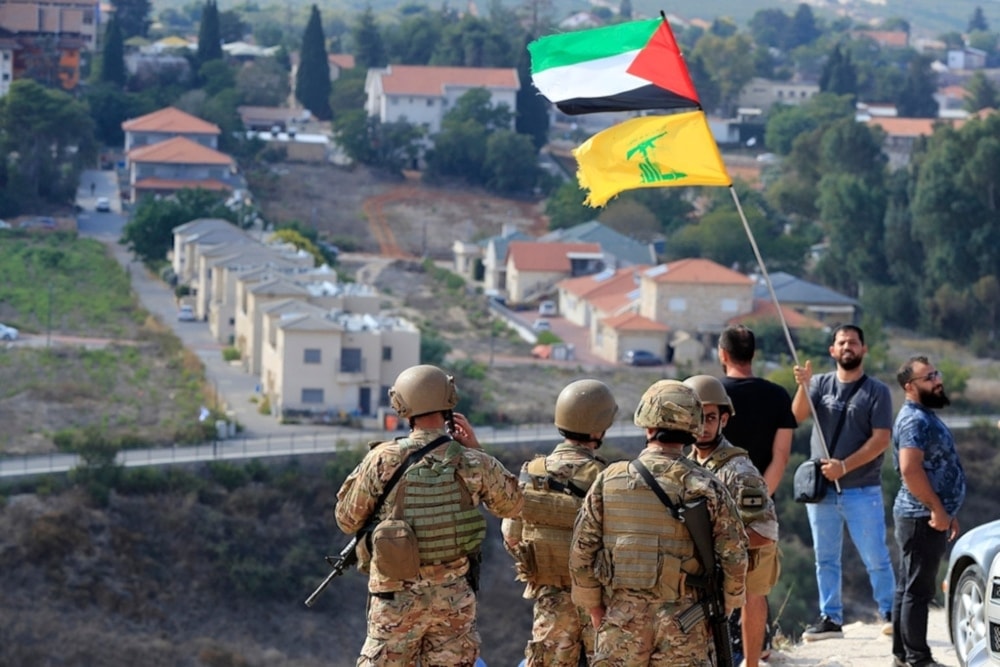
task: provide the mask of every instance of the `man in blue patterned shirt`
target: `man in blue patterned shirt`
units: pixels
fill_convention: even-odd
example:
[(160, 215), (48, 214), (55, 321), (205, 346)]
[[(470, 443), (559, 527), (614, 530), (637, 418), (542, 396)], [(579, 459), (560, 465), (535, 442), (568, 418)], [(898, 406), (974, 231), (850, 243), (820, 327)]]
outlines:
[(895, 468), (903, 481), (894, 503), (895, 536), (900, 552), (897, 582), (892, 613), (894, 666), (899, 667), (938, 667), (927, 643), (928, 605), (935, 596), (937, 571), (948, 542), (958, 536), (959, 526), (956, 515), (965, 497), (966, 480), (951, 431), (932, 410), (948, 406), (950, 402), (943, 388), (942, 375), (925, 356), (914, 356), (902, 365), (896, 375), (907, 399), (895, 419), (892, 438)]

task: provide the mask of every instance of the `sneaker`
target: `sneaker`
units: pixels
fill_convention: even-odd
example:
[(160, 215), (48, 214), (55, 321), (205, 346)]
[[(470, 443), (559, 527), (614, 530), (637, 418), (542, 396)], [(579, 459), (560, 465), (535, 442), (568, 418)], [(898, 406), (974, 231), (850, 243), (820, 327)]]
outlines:
[(843, 637), (842, 625), (833, 622), (828, 616), (822, 615), (816, 624), (807, 627), (802, 636), (803, 640), (808, 642), (832, 638), (839, 638)]
[(894, 655), (893, 658), (892, 667), (909, 667), (905, 660), (901, 659), (897, 656)]
[(882, 616), (882, 622), (881, 633), (882, 635), (891, 636), (893, 633), (893, 626), (892, 622), (891, 613), (887, 613)]

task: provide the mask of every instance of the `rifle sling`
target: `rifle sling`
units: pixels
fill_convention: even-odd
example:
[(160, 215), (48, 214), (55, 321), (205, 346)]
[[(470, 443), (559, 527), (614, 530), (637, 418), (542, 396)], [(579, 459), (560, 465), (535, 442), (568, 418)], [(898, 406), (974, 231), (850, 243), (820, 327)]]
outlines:
[(382, 508), (389, 494), (394, 487), (409, 467), (417, 462), (421, 459), (428, 453), (442, 444), (451, 440), (450, 435), (442, 435), (419, 449), (411, 453), (395, 471), (388, 481), (382, 493), (377, 500), (370, 516), (365, 525), (359, 533), (366, 532), (367, 527), (376, 523)]

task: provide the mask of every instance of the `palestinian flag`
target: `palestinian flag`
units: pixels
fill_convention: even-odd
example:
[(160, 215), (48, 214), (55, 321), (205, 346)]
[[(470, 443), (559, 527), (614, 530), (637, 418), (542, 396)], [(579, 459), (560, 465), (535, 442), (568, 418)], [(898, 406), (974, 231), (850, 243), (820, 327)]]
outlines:
[(537, 89), (563, 112), (572, 115), (599, 112), (660, 109), (701, 109), (700, 101), (667, 20), (660, 18), (625, 23), (599, 28), (543, 37), (528, 45), (532, 66), (532, 80)]

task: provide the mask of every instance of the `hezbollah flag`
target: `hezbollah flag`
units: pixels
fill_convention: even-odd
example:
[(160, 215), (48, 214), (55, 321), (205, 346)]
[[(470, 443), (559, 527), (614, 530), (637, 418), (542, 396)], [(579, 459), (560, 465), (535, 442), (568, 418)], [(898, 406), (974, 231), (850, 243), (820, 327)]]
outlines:
[(529, 44), (533, 83), (542, 94), (563, 112), (571, 115), (599, 112), (659, 109), (701, 108), (700, 101), (667, 20), (660, 18), (625, 23), (599, 28), (543, 37)]
[(609, 199), (625, 190), (656, 187), (716, 186), (728, 187), (732, 184), (703, 112), (697, 110), (669, 115), (640, 117), (623, 122), (595, 135), (573, 151), (578, 163), (577, 177), (581, 187), (590, 191), (585, 203), (593, 207), (603, 206)]

